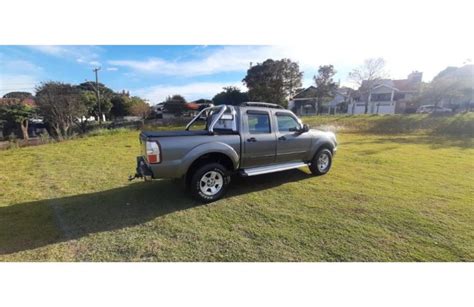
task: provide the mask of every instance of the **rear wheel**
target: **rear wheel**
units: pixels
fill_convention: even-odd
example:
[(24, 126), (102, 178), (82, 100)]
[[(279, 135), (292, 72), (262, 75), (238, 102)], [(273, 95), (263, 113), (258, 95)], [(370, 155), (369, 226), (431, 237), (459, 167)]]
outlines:
[(323, 175), (327, 173), (330, 169), (332, 164), (332, 154), (330, 150), (326, 148), (323, 148), (317, 152), (312, 161), (310, 166), (309, 167), (312, 174), (317, 175)]
[(225, 194), (228, 185), (230, 181), (230, 177), (227, 173), (225, 167), (218, 163), (209, 163), (211, 164), (206, 164), (197, 169), (192, 176), (189, 187), (191, 193), (195, 199), (206, 203), (215, 201), (221, 198)]

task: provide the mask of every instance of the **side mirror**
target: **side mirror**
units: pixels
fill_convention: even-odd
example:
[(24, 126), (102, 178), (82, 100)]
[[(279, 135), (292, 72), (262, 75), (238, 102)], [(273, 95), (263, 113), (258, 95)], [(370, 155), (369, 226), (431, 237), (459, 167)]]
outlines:
[(307, 124), (303, 124), (303, 126), (299, 128), (295, 127), (296, 128), (290, 128), (289, 131), (292, 132), (302, 133), (310, 131), (309, 130), (309, 126)]

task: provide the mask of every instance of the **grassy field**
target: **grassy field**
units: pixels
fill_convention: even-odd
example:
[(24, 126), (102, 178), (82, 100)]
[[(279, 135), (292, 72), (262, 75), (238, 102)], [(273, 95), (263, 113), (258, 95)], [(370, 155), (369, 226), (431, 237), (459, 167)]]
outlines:
[[(338, 136), (340, 145), (331, 173), (322, 177), (312, 177), (306, 169), (244, 179), (234, 177), (227, 198), (208, 205), (201, 205), (190, 199), (177, 182), (165, 180), (150, 182), (128, 182), (126, 177), (134, 171), (135, 157), (139, 153), (137, 131), (124, 131), (34, 147), (0, 151), (0, 261), (474, 261), (474, 140), (468, 135), (458, 138), (435, 135), (426, 131), (394, 134), (383, 130), (375, 134), (368, 129), (340, 129)], [(343, 117), (330, 120), (313, 118), (308, 122), (340, 126), (337, 121), (351, 121)]]
[(362, 115), (316, 116), (304, 118), (306, 123), (315, 126), (322, 126), (331, 130), (341, 130), (347, 132), (358, 132), (378, 134), (419, 133), (422, 132), (426, 134), (442, 136), (451, 136), (474, 137), (474, 112), (464, 113), (448, 116), (443, 115), (415, 114), (408, 115), (404, 114), (390, 115)]

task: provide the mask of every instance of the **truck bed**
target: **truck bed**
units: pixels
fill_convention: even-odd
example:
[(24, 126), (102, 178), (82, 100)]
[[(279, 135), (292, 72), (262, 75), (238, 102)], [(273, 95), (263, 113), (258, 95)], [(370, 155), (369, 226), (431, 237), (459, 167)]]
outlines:
[(143, 131), (141, 134), (141, 138), (147, 138), (170, 137), (193, 136), (201, 136), (218, 134), (225, 135), (233, 134), (238, 135), (238, 132), (235, 132), (228, 129), (215, 129), (214, 134), (206, 130), (196, 130), (188, 131), (184, 130), (168, 131)]
[(187, 136), (195, 136), (206, 135), (210, 135), (210, 133), (206, 130), (194, 130), (190, 131), (182, 130), (178, 130), (174, 131), (145, 131), (141, 132), (141, 135), (148, 138), (149, 137), (168, 137)]

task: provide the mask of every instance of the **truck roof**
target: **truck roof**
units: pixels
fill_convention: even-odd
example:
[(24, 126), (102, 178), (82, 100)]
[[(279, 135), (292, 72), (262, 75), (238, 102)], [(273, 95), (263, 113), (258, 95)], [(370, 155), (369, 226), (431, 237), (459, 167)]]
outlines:
[(284, 109), (283, 107), (277, 104), (262, 102), (245, 102), (240, 105), (240, 106), (245, 107), (258, 107), (269, 108)]

